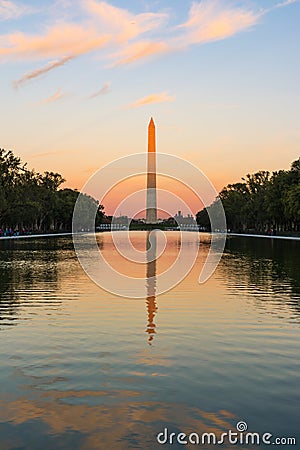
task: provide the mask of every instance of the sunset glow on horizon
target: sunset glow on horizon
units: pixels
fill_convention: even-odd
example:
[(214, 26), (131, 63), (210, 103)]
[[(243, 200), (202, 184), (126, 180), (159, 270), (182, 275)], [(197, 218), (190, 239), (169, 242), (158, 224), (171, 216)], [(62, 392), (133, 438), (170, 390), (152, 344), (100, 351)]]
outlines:
[[(227, 184), (239, 181), (242, 176), (255, 171), (288, 169), (292, 161), (299, 157), (299, 128), (298, 123), (300, 98), (298, 53), (300, 8), (298, 0), (231, 1), (207, 0), (191, 2), (169, 1), (146, 2), (134, 0), (125, 7), (122, 1), (107, 2), (95, 0), (45, 0), (42, 5), (36, 0), (20, 1), (0, 1), (0, 59), (2, 66), (1, 98), (4, 109), (1, 119), (1, 148), (10, 149), (32, 168), (42, 172), (47, 170), (61, 173), (66, 180), (64, 187), (81, 189), (93, 173), (115, 159), (147, 151), (147, 128), (150, 117), (154, 117), (157, 134), (157, 151), (171, 154), (191, 162), (207, 175), (218, 191)], [(108, 214), (117, 201), (113, 192), (105, 207)], [(130, 189), (144, 189), (145, 185), (132, 182)], [(197, 200), (191, 199), (194, 212), (198, 209)]]
[[(146, 203), (145, 199), (146, 193), (146, 175), (140, 175), (123, 180), (113, 187), (100, 201), (104, 205), (108, 215), (121, 216), (123, 213), (132, 217), (141, 218), (145, 218), (145, 207)], [(180, 209), (185, 216), (191, 212), (194, 214), (202, 208), (203, 204), (197, 194), (187, 186), (179, 181), (169, 177), (163, 176), (157, 176), (158, 206), (158, 218), (166, 218), (170, 216), (174, 216)], [(135, 206), (138, 200), (138, 205), (142, 205), (139, 213), (135, 215)], [(123, 203), (127, 198), (127, 201)]]

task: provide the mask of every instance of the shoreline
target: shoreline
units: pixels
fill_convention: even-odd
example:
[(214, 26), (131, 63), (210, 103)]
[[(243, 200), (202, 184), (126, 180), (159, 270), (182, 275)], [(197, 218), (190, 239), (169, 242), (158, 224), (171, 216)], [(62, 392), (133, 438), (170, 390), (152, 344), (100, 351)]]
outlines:
[(299, 240), (300, 242), (300, 237), (294, 236), (272, 236), (268, 235), (252, 234), (234, 233), (227, 233), (227, 236), (235, 236), (248, 237), (265, 238), (272, 239), (276, 239), (295, 240)]
[[(71, 232), (67, 232), (65, 233), (56, 233), (34, 234), (30, 235), (12, 236), (0, 236), (0, 240), (23, 239), (29, 238), (58, 237), (71, 236), (74, 234)], [(229, 232), (231, 233), (226, 233), (226, 236), (250, 237), (259, 238), (275, 239), (284, 240), (293, 240), (300, 241), (300, 237), (296, 236), (274, 236), (257, 234), (237, 233), (233, 233)], [(210, 234), (209, 232), (201, 232), (204, 233)], [(138, 230), (133, 230), (136, 231)], [(220, 233), (215, 233), (218, 234)]]
[(22, 239), (31, 238), (53, 237), (56, 236), (56, 237), (69, 236), (73, 234), (70, 232), (66, 232), (68, 233), (54, 233), (36, 234), (28, 235), (10, 236), (1, 236), (0, 239), (1, 240)]

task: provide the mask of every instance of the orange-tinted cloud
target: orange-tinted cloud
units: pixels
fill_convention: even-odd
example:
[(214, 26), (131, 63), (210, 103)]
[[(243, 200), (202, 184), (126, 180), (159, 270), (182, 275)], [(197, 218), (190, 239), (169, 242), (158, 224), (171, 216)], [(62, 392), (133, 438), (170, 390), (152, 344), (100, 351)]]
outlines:
[(79, 23), (61, 23), (49, 26), (43, 34), (31, 34), (20, 32), (16, 32), (0, 36), (1, 41), (0, 52), (0, 57), (21, 60), (59, 58), (58, 61), (51, 62), (46, 66), (24, 75), (15, 85), (19, 86), (29, 79), (34, 79), (64, 64), (77, 56), (87, 53), (94, 50), (98, 50), (108, 45), (117, 46), (121, 44), (127, 44), (129, 40), (160, 26), (167, 19), (167, 14), (151, 13), (135, 15), (124, 9), (115, 7), (105, 2), (97, 2), (93, 0), (87, 0), (82, 3), (85, 12), (89, 13), (89, 18)]
[[(176, 27), (167, 26), (169, 14), (165, 12), (135, 14), (125, 9), (116, 7), (104, 1), (88, 0), (81, 0), (79, 4), (81, 9), (77, 17), (82, 17), (76, 22), (59, 20), (48, 26), (44, 32), (39, 34), (32, 34), (21, 32), (15, 32), (0, 36), (0, 59), (29, 60), (35, 59), (47, 60), (55, 58), (57, 60), (20, 78), (20, 84), (29, 79), (33, 79), (62, 65), (71, 59), (83, 54), (109, 47), (109, 53), (105, 56), (113, 61), (112, 66), (127, 64), (147, 58), (183, 49), (195, 44), (200, 44), (231, 37), (256, 25), (269, 10), (261, 9), (256, 11), (245, 6), (236, 6), (222, 0), (204, 0), (192, 3), (187, 21)], [(0, 2), (0, 17), (10, 17), (16, 12), (17, 4), (7, 0)], [(273, 6), (270, 10), (294, 3), (297, 0), (284, 0)], [(152, 36), (145, 39), (144, 35), (150, 32)], [(70, 7), (67, 1), (68, 8), (78, 8), (78, 4)]]
[(84, 8), (100, 23), (102, 29), (106, 30), (109, 33), (113, 34), (115, 40), (123, 42), (137, 37), (149, 31), (159, 27), (168, 20), (168, 15), (164, 13), (153, 13), (131, 14), (128, 10), (116, 7), (106, 2), (100, 2), (93, 0), (84, 0)]
[(144, 41), (139, 41), (141, 42), (136, 42), (127, 46), (121, 51), (110, 56), (112, 58), (117, 60), (112, 66), (127, 64), (143, 59), (156, 55), (167, 53), (171, 51), (171, 48), (168, 43), (164, 42)]
[(137, 100), (128, 107), (133, 108), (137, 108), (148, 104), (159, 103), (167, 102), (171, 102), (175, 100), (175, 97), (171, 96), (166, 92), (162, 92), (162, 93), (155, 94), (151, 94), (145, 97), (141, 98)]
[(16, 59), (43, 59), (56, 57), (60, 57), (64, 58), (70, 55), (74, 56), (86, 53), (92, 50), (101, 48), (109, 41), (109, 36), (99, 33), (98, 30), (91, 26), (88, 28), (81, 25), (63, 23), (49, 28), (43, 35), (31, 35), (19, 32), (14, 33), (2, 36), (0, 40), (6, 44), (0, 47), (0, 56), (5, 57), (10, 57)]
[(110, 83), (106, 82), (108, 83), (104, 83), (104, 84), (101, 88), (101, 89), (95, 92), (88, 97), (90, 99), (103, 95), (109, 92), (110, 90)]
[(188, 21), (178, 27), (184, 29), (185, 33), (182, 37), (187, 44), (192, 44), (208, 42), (227, 38), (247, 29), (258, 23), (262, 13), (258, 13), (239, 7), (231, 6), (220, 0), (203, 0), (199, 3), (193, 3), (189, 13)]
[(17, 88), (19, 87), (26, 82), (33, 79), (45, 74), (54, 69), (64, 65), (75, 57), (71, 56), (68, 56), (55, 61), (50, 62), (45, 66), (39, 69), (34, 70), (28, 73), (23, 75), (20, 79), (14, 82), (14, 87)]
[(61, 88), (59, 88), (53, 95), (45, 99), (40, 103), (44, 104), (51, 103), (57, 101), (61, 99), (66, 95), (63, 93)]

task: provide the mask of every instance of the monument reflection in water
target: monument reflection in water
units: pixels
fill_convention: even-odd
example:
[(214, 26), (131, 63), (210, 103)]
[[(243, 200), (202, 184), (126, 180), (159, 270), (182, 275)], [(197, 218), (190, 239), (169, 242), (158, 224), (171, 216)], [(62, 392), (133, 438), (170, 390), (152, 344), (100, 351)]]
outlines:
[[(160, 287), (160, 276), (167, 263), (174, 261), (179, 243), (179, 232), (166, 232), (168, 243), (167, 250), (160, 254), (160, 231), (145, 232), (131, 232), (132, 247), (149, 251), (143, 265), (139, 264), (135, 274), (142, 278), (147, 292), (142, 302), (110, 294), (102, 290), (85, 275), (77, 261), (70, 236), (63, 237), (0, 241), (0, 319), (1, 337), (0, 358), (0, 449), (51, 450), (55, 449), (96, 450), (111, 448), (118, 450), (143, 448), (149, 450), (164, 447), (156, 445), (156, 435), (167, 426), (169, 431), (221, 433), (236, 429), (237, 421), (245, 420), (251, 432), (272, 433), (274, 437), (295, 436), (299, 449), (300, 357), (300, 275), (299, 242), (237, 237), (229, 238), (221, 263), (209, 281), (201, 286), (198, 282), (199, 268), (207, 256), (208, 246), (202, 245), (194, 268), (180, 284), (159, 297), (159, 333), (155, 336), (157, 317), (156, 297)], [(121, 258), (112, 251), (111, 233), (103, 233), (99, 237), (105, 257), (117, 266)], [(128, 259), (123, 271), (128, 274), (133, 264)], [(145, 305), (147, 300), (148, 322), (146, 328)]]
[(148, 315), (148, 322), (146, 331), (148, 334), (148, 342), (150, 346), (154, 338), (154, 334), (156, 333), (156, 326), (154, 322), (155, 316), (158, 309), (156, 302), (156, 268), (157, 238), (155, 230), (147, 232), (146, 240), (147, 260), (146, 278), (147, 288), (147, 298), (146, 302)]

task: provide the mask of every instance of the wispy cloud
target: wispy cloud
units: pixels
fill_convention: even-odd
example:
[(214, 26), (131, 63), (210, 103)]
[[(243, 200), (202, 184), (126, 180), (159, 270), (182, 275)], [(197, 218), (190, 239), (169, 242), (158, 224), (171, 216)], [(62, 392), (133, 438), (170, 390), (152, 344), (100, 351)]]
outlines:
[(124, 9), (115, 7), (105, 2), (97, 2), (93, 0), (86, 0), (81, 2), (85, 19), (78, 23), (60, 21), (48, 27), (43, 34), (32, 34), (21, 32), (16, 32), (0, 36), (0, 57), (8, 59), (21, 60), (60, 58), (62, 64), (52, 64), (27, 74), (20, 78), (20, 85), (28, 79), (36, 78), (53, 69), (58, 67), (73, 58), (109, 46), (119, 46), (142, 34), (159, 27), (166, 18), (166, 14), (154, 13), (139, 14), (135, 15)]
[(18, 80), (13, 83), (15, 88), (18, 88), (26, 82), (41, 76), (56, 68), (61, 67), (74, 58), (73, 56), (69, 56), (58, 60), (49, 62), (47, 65), (39, 69), (34, 70), (26, 74), (25, 74)]
[(112, 34), (114, 40), (121, 42), (127, 41), (153, 30), (161, 27), (168, 19), (168, 14), (164, 13), (150, 13), (134, 14), (129, 11), (128, 10), (116, 7), (104, 1), (100, 2), (93, 0), (85, 0), (84, 2), (85, 8), (98, 22), (102, 29), (106, 30), (106, 32)]
[(292, 4), (297, 3), (300, 1), (298, 0), (287, 0), (285, 1), (284, 1), (280, 3), (275, 4), (274, 6), (269, 9), (274, 9), (284, 7)]
[(53, 95), (41, 101), (41, 104), (47, 104), (55, 102), (62, 99), (64, 96), (65, 98), (65, 93), (64, 95), (61, 88), (59, 88)]
[(68, 23), (51, 26), (44, 34), (31, 35), (19, 32), (13, 33), (7, 35), (1, 36), (1, 41), (6, 45), (0, 46), (0, 56), (8, 58), (29, 60), (36, 59), (44, 59), (62, 57), (70, 55), (76, 56), (87, 53), (93, 50), (102, 48), (109, 41), (109, 36), (100, 33), (96, 28), (85, 26), (78, 24), (69, 24)]
[(33, 153), (29, 154), (29, 156), (31, 159), (36, 158), (41, 158), (51, 156), (59, 155), (63, 154), (68, 153), (67, 151), (57, 150), (48, 152)]
[(9, 0), (0, 0), (0, 20), (5, 20), (14, 19), (24, 15), (25, 14), (30, 12), (31, 8)]
[[(27, 33), (18, 31), (0, 36), (0, 59), (51, 61), (47, 65), (22, 76), (16, 83), (18, 87), (30, 79), (35, 79), (44, 74), (63, 65), (72, 59), (89, 52), (106, 50), (104, 57), (111, 61), (112, 66), (129, 64), (156, 56), (188, 48), (193, 45), (207, 43), (218, 40), (225, 39), (252, 28), (260, 22), (263, 16), (273, 9), (290, 5), (298, 0), (283, 0), (275, 3), (271, 9), (251, 8), (248, 3), (221, 0), (203, 0), (192, 3), (187, 20), (176, 27), (168, 25), (170, 13), (163, 11), (154, 13), (150, 12), (135, 14), (126, 9), (114, 6), (107, 2), (94, 0), (78, 0), (74, 3), (67, 0), (58, 0), (64, 4), (64, 12), (70, 11), (70, 15), (65, 13), (64, 18), (49, 16), (53, 23), (48, 24), (43, 33)], [(0, 1), (0, 18), (9, 18), (22, 13), (22, 7), (17, 3), (8, 0)]]
[(126, 46), (119, 52), (113, 53), (110, 57), (115, 60), (113, 66), (128, 64), (140, 60), (161, 54), (169, 53), (172, 50), (169, 44), (165, 42), (144, 41), (140, 41)]
[(103, 95), (109, 92), (110, 90), (110, 84), (108, 81), (107, 83), (103, 83), (105, 84), (101, 87), (101, 89), (95, 92), (88, 96), (88, 99), (92, 99), (99, 96)]
[(188, 21), (182, 24), (179, 28), (183, 29), (187, 32), (182, 36), (187, 44), (192, 44), (208, 42), (227, 38), (246, 30), (258, 23), (262, 15), (262, 12), (256, 12), (240, 7), (235, 7), (222, 0), (203, 0), (199, 3), (193, 3), (190, 10)]
[(156, 103), (171, 102), (175, 100), (175, 96), (170, 96), (167, 92), (163, 92), (161, 93), (155, 94), (151, 94), (145, 97), (141, 98), (137, 100), (133, 103), (129, 105), (129, 108), (136, 108), (150, 104)]

